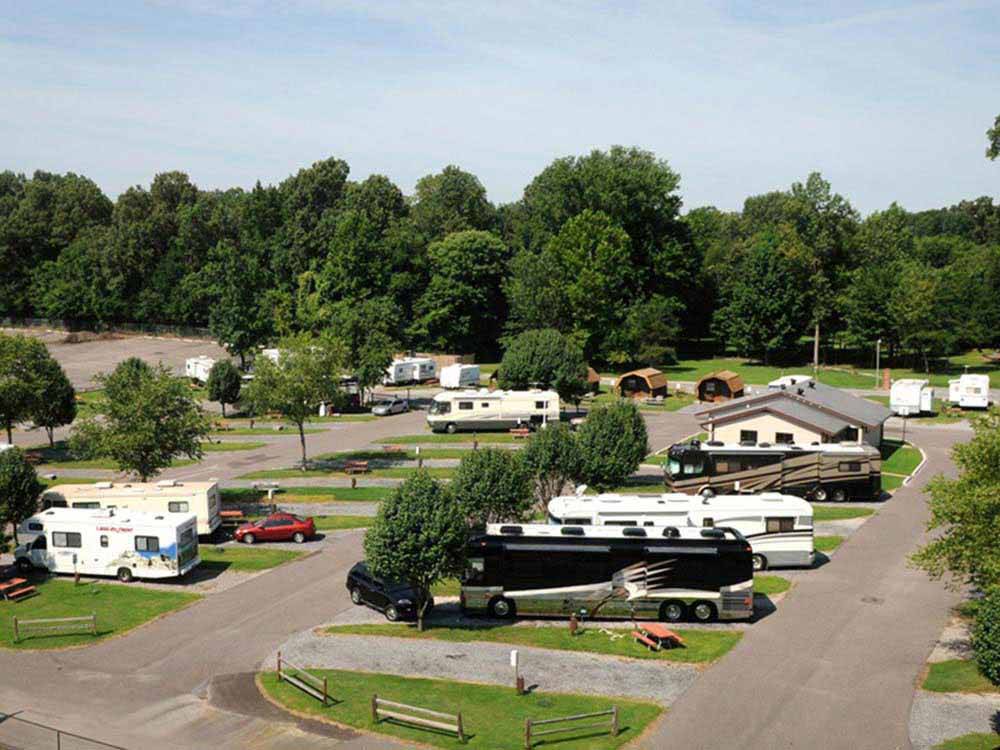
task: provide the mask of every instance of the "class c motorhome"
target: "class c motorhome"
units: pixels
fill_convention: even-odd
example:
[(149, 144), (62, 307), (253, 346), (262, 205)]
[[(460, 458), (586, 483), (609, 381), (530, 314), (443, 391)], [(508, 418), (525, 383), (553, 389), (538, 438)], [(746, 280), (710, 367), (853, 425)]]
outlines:
[(811, 505), (803, 498), (775, 493), (765, 493), (750, 495), (722, 495), (709, 498), (679, 493), (667, 493), (658, 495), (582, 494), (552, 498), (548, 505), (549, 523), (574, 525), (703, 528), (722, 526), (736, 529), (752, 544), (754, 571), (782, 567), (811, 567), (814, 561), (813, 510)]
[(989, 408), (989, 389), (990, 385), (989, 376), (985, 374), (966, 373), (955, 379), (949, 380), (949, 402), (962, 408)]
[(221, 499), (217, 482), (184, 482), (172, 480), (163, 480), (155, 483), (135, 483), (101, 482), (90, 484), (62, 484), (48, 490), (42, 494), (42, 508), (54, 507), (84, 509), (116, 508), (179, 517), (192, 512), (197, 518), (197, 534), (210, 536), (221, 524)]
[(194, 514), (175, 515), (146, 513), (125, 509), (50, 508), (34, 515), (22, 523), (21, 530), (34, 537), (31, 541), (18, 547), (15, 552), (15, 562), (20, 570), (27, 572), (34, 568), (42, 568), (54, 573), (106, 576), (115, 576), (124, 582), (137, 578), (156, 579), (183, 576), (200, 563)]
[(549, 390), (507, 391), (478, 390), (452, 391), (436, 394), (431, 405), (426, 419), (433, 432), (446, 432), (502, 430), (520, 426), (539, 427), (552, 422), (558, 422), (560, 417), (560, 400), (557, 392)]

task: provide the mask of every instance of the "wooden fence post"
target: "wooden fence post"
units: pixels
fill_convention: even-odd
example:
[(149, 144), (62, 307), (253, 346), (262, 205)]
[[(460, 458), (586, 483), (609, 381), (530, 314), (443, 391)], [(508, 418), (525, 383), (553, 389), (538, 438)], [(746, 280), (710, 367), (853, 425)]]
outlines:
[(530, 719), (525, 719), (525, 750), (531, 750), (532, 743), (531, 736), (531, 723), (532, 723)]
[(373, 694), (371, 701), (371, 706), (372, 722), (376, 724), (378, 723), (377, 708), (377, 694)]
[(97, 636), (96, 613), (97, 612), (92, 612), (91, 619), (92, 617), (92, 626), (91, 631), (93, 636)]
[(18, 620), (17, 616), (13, 616), (13, 621), (14, 641), (19, 643), (19, 635)]
[(619, 729), (618, 714), (618, 709), (616, 705), (612, 707), (611, 735), (613, 737), (617, 737)]
[(328, 704), (328, 678), (324, 676), (323, 681), (323, 703), (324, 707)]
[(460, 743), (465, 743), (465, 738), (463, 730), (462, 714), (458, 711), (457, 718), (457, 733)]
[(282, 682), (281, 663), (281, 654), (280, 649), (277, 653), (277, 678), (278, 682)]

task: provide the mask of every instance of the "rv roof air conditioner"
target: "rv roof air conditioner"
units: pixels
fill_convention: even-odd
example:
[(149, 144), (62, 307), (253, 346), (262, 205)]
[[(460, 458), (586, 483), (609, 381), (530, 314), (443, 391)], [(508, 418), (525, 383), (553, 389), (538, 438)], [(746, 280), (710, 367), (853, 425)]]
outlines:
[(113, 483), (114, 482), (107, 481), (103, 482), (98, 482), (94, 485), (96, 489), (110, 489), (114, 486)]
[(157, 487), (175, 487), (179, 484), (176, 480), (168, 479), (164, 479), (166, 480), (161, 480), (157, 482)]
[(675, 527), (669, 526), (664, 528), (662, 532), (662, 536), (668, 538), (676, 538), (680, 536), (679, 530)]
[(500, 533), (506, 535), (519, 535), (523, 534), (523, 528), (519, 525), (505, 525), (500, 527)]
[(560, 529), (560, 533), (563, 535), (572, 536), (585, 536), (584, 528), (577, 526), (562, 526)]
[(580, 498), (586, 491), (588, 487), (586, 484), (580, 484), (575, 489), (575, 495)]
[(630, 537), (646, 537), (647, 535), (645, 529), (637, 527), (625, 527), (622, 531), (623, 536)]

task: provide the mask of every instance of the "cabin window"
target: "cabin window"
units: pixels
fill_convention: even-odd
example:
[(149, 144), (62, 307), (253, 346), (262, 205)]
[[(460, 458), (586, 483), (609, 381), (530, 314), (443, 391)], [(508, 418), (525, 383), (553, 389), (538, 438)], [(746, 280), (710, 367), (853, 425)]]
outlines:
[(756, 444), (758, 435), (757, 431), (753, 430), (740, 430), (740, 443), (751, 443)]
[(54, 547), (73, 548), (82, 548), (82, 534), (75, 532), (53, 532), (52, 537), (52, 542)]
[(480, 583), (484, 580), (485, 574), (485, 558), (469, 558), (463, 581), (465, 584), (473, 584)]
[(858, 462), (841, 462), (838, 468), (841, 473), (857, 473), (861, 471), (861, 464)]
[(100, 545), (102, 548), (106, 548), (109, 546), (109, 542), (108, 537), (107, 535), (101, 535), (100, 538)]
[(474, 406), (473, 402), (469, 401), (459, 401), (458, 406), (459, 410), (472, 410)]
[(142, 536), (135, 536), (135, 550), (141, 552), (149, 552), (156, 553), (160, 550), (158, 537)]
[(74, 502), (72, 505), (73, 508), (86, 509), (100, 509), (100, 502), (87, 501), (85, 502)]
[(189, 512), (189, 503), (185, 501), (176, 501), (174, 502), (168, 502), (168, 511), (173, 513)]
[(768, 517), (766, 520), (766, 533), (772, 533), (789, 532), (794, 530), (795, 519), (792, 517)]
[(536, 401), (535, 404), (535, 409), (538, 410), (545, 410), (547, 407), (547, 402), (545, 401)]
[(775, 442), (779, 444), (794, 444), (794, 436), (792, 433), (776, 432), (775, 435)]
[(714, 527), (714, 517), (704, 517), (703, 520), (703, 527)]

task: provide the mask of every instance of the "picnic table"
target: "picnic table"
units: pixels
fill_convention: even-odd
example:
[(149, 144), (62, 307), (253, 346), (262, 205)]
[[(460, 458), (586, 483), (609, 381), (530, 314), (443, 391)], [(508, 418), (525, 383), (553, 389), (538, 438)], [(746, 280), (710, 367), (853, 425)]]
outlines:
[(530, 428), (526, 427), (513, 427), (515, 428), (510, 428), (509, 433), (516, 439), (524, 439), (530, 436), (531, 432)]
[(366, 460), (348, 460), (344, 466), (344, 472), (348, 474), (367, 473), (369, 470), (369, 462)]
[(35, 587), (28, 584), (27, 580), (23, 578), (12, 578), (8, 580), (0, 582), (0, 598), (10, 601), (17, 601), (30, 595), (37, 593)]
[(638, 623), (635, 631), (631, 632), (633, 639), (651, 649), (657, 651), (663, 648), (672, 648), (685, 645), (683, 639), (676, 633), (660, 623)]

